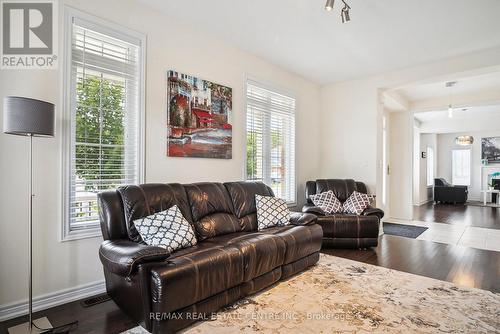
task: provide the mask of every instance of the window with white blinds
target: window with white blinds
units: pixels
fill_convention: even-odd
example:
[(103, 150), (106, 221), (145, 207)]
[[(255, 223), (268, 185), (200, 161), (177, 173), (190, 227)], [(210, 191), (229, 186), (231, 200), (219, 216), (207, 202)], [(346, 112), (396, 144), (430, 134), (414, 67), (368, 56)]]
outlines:
[(470, 186), (471, 182), (471, 149), (453, 149), (452, 152), (452, 185), (463, 185)]
[(246, 180), (256, 180), (264, 182), (272, 188), (276, 196), (285, 200), (290, 204), (296, 204), (295, 154), (295, 98), (281, 93), (264, 85), (248, 80), (247, 84), (246, 137)]
[(72, 234), (95, 232), (99, 225), (97, 194), (102, 191), (116, 188), (121, 185), (136, 184), (142, 181), (142, 85), (142, 55), (143, 39), (127, 35), (83, 18), (73, 16), (69, 20), (71, 35), (66, 42), (71, 43), (68, 71), (69, 97), (70, 120), (68, 166), (69, 172), (68, 189), (66, 237)]

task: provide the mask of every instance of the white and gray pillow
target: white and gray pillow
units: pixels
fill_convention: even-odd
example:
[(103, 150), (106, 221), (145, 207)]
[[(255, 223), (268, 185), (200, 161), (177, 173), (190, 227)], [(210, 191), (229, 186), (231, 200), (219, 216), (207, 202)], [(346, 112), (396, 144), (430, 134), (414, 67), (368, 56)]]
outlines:
[(140, 219), (134, 220), (134, 225), (141, 236), (144, 242), (148, 245), (161, 247), (166, 249), (170, 252), (174, 252), (176, 250), (193, 246), (197, 244), (197, 240), (193, 229), (189, 222), (185, 219), (176, 204), (169, 209)]
[(343, 206), (342, 204), (335, 195), (332, 190), (328, 190), (330, 191), (323, 192), (319, 194), (316, 194), (309, 196), (314, 205), (322, 209), (325, 213), (329, 214), (336, 213), (343, 213)]
[(374, 200), (375, 196), (362, 193), (354, 191), (346, 201), (344, 202), (343, 207), (345, 213), (360, 215), (364, 210), (368, 208), (373, 200)]
[(290, 224), (290, 212), (286, 203), (284, 200), (276, 197), (268, 196), (255, 195), (256, 206), (257, 212), (257, 216), (258, 230), (276, 226), (284, 226)]

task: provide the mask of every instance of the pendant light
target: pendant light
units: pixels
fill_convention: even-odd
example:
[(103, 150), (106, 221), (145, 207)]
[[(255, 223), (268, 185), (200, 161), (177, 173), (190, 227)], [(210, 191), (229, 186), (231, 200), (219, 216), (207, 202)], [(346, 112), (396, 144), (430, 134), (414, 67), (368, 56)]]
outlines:
[(452, 88), (458, 83), (455, 81), (449, 81), (451, 82), (446, 82), (445, 86), (448, 88), (449, 88), (449, 99), (448, 112), (448, 116), (449, 118), (453, 118), (453, 114), (452, 95)]

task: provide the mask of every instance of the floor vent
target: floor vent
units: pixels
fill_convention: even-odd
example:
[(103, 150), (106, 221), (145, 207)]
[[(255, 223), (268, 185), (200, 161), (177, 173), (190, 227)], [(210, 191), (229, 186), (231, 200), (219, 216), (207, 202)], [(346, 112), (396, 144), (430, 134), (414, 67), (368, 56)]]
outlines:
[(106, 294), (102, 294), (82, 301), (81, 304), (84, 307), (89, 307), (105, 302), (110, 300), (110, 297)]

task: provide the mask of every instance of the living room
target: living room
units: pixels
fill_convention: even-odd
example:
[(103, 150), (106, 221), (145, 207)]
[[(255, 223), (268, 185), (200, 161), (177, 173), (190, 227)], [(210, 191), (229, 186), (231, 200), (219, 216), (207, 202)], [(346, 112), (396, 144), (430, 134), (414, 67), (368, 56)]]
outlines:
[[(98, 333), (168, 333), (180, 330), (194, 333), (275, 331), (280, 332), (498, 332), (500, 255), (499, 251), (385, 234), (383, 222), (413, 222), (413, 115), (393, 90), (433, 83), (457, 82), (456, 90), (466, 78), (493, 75), (500, 71), (499, 2), (483, 0), (481, 6), (469, 1), (307, 1), (251, 1), (67, 0), (39, 1), (1, 1), (3, 26), (0, 96), (3, 100), (0, 141), (2, 197), (0, 201), (1, 233), (6, 236), (0, 244), (0, 330), (9, 333), (51, 332)], [(176, 247), (148, 235), (160, 218), (147, 218), (168, 210), (162, 222), (174, 217), (184, 234)], [(496, 86), (481, 100), (500, 103)], [(476, 105), (456, 100), (452, 104), (475, 111)], [(490, 122), (491, 137), (499, 136), (497, 122)], [(498, 209), (490, 206), (494, 223), (498, 226)], [(472, 134), (476, 146), (483, 136)], [(451, 163), (443, 155), (438, 163)], [(394, 137), (401, 145), (389, 145)]]

